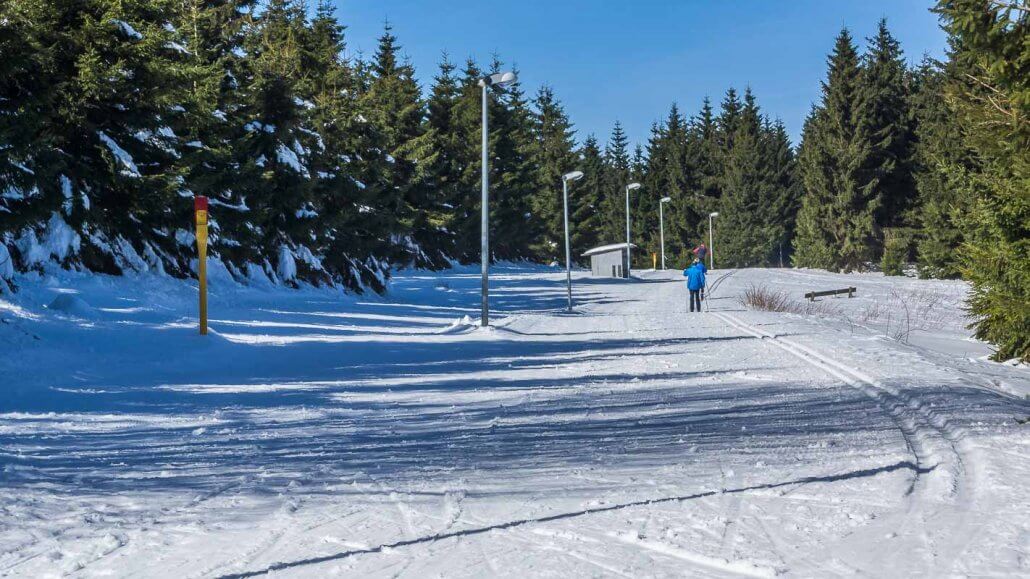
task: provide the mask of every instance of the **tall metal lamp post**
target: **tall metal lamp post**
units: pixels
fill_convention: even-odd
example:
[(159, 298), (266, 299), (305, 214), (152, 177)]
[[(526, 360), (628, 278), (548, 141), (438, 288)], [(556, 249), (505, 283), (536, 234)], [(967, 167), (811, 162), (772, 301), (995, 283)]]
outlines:
[(482, 210), (481, 223), (481, 258), (482, 262), (481, 317), (481, 327), (489, 326), (488, 281), (490, 257), (489, 248), (489, 163), (488, 152), (489, 148), (488, 127), (488, 89), (492, 86), (502, 87), (516, 81), (517, 76), (512, 72), (505, 72), (490, 75), (482, 78), (478, 83), (482, 90), (482, 177), (481, 206)]
[(574, 171), (562, 176), (563, 190), (564, 223), (565, 239), (565, 248), (567, 283), (568, 309), (571, 313), (573, 306), (572, 298), (571, 269), (570, 233), (569, 226), (568, 193), (568, 183), (582, 179), (585, 173), (579, 171)]
[(660, 234), (661, 256), (661, 263), (663, 272), (666, 268), (664, 238), (664, 221), (663, 210), (664, 204), (672, 201), (671, 197), (663, 197), (660, 201), (659, 207), (660, 211)]
[(629, 201), (630, 197), (630, 191), (640, 189), (642, 184), (635, 182), (626, 185), (626, 245), (627, 265), (626, 270), (627, 274), (627, 278), (631, 276), (632, 264), (631, 258), (630, 221), (630, 205)]
[(713, 212), (709, 214), (710, 225), (709, 229), (710, 237), (709, 249), (710, 263), (709, 269), (714, 269), (714, 245), (713, 222), (713, 218), (718, 217), (720, 213), (716, 212)]

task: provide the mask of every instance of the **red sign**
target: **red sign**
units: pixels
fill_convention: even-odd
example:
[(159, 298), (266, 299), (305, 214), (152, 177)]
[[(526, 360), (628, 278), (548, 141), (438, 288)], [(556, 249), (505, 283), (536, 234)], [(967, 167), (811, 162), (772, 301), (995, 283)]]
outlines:
[(194, 200), (195, 211), (208, 211), (208, 199), (203, 196), (196, 196)]

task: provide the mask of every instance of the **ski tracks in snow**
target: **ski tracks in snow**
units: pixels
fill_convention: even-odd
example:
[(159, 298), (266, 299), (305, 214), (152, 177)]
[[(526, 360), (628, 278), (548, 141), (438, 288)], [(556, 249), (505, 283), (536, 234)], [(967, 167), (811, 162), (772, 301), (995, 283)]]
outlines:
[[(950, 564), (960, 556), (975, 528), (970, 526), (968, 514), (975, 506), (979, 488), (974, 451), (965, 444), (962, 431), (937, 414), (911, 390), (902, 391), (787, 337), (770, 333), (727, 312), (711, 312), (717, 317), (736, 329), (754, 336), (802, 361), (831, 375), (873, 399), (893, 420), (912, 454), (916, 465), (908, 495), (910, 507), (898, 533), (912, 532), (923, 533), (929, 556), (916, 562), (906, 550), (891, 549), (889, 553), (882, 553), (878, 563), (880, 569), (894, 572), (906, 568), (924, 573), (928, 564), (941, 573), (951, 572)], [(944, 521), (936, 521), (943, 510), (948, 511)]]

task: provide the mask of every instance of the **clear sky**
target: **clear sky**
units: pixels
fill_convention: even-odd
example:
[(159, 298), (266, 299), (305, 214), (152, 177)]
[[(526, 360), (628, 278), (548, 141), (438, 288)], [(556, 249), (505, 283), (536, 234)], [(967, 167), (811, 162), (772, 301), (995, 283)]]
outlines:
[(553, 87), (576, 126), (580, 140), (592, 132), (604, 144), (616, 119), (621, 120), (632, 142), (645, 142), (652, 123), (664, 117), (673, 101), (689, 116), (696, 112), (707, 94), (716, 106), (727, 88), (751, 86), (766, 114), (783, 120), (796, 144), (810, 104), (818, 99), (828, 53), (841, 26), (847, 26), (862, 48), (873, 33), (879, 18), (886, 17), (908, 60), (917, 63), (924, 53), (941, 58), (947, 41), (930, 9), (932, 0), (634, 0), (335, 0), (341, 22), (346, 25), (349, 49), (371, 55), (387, 18), (392, 25), (405, 54), (411, 59), (424, 89), (429, 87), (444, 49), (459, 66), (469, 56), (487, 64), (495, 51), (505, 62), (518, 64), (525, 89), (531, 96), (542, 83)]

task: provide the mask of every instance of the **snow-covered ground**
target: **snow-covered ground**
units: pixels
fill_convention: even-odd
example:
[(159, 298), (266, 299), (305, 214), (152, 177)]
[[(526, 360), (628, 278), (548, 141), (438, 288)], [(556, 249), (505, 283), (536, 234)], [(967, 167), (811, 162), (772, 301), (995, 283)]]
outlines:
[[(160, 277), (116, 278), (69, 273), (19, 279), (20, 293), (0, 299), (0, 576), (240, 577), (272, 571), (276, 576), (447, 577), (524, 576), (1025, 576), (1030, 573), (1029, 369), (985, 361), (990, 348), (969, 339), (960, 307), (964, 284), (786, 270), (716, 271), (705, 313), (688, 315), (680, 272), (644, 272), (634, 281), (592, 279), (576, 273), (576, 312), (564, 313), (564, 274), (540, 268), (502, 267), (492, 276), (496, 327), (482, 331), (467, 321), (478, 316), (478, 275), (474, 270), (400, 275), (387, 298), (350, 296), (324, 290), (245, 289), (216, 280), (211, 295), (212, 335), (195, 336), (195, 285)], [(751, 284), (791, 293), (856, 285), (859, 297), (826, 300), (806, 315), (746, 311), (736, 297)]]

